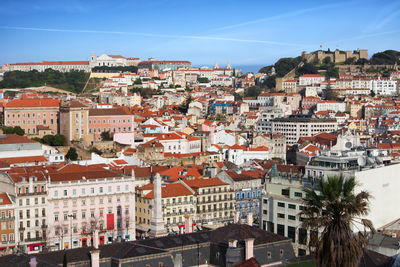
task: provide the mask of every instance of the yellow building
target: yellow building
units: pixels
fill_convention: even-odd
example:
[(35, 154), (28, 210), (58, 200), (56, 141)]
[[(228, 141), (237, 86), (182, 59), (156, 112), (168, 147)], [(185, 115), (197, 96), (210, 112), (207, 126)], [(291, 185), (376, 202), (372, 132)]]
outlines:
[(89, 127), (88, 123), (89, 119), (89, 107), (83, 104), (76, 100), (66, 103), (62, 103), (60, 109), (60, 121), (63, 123), (60, 123), (60, 133), (67, 137), (67, 142), (74, 141), (84, 141), (87, 145), (93, 140), (93, 136), (89, 134)]
[[(172, 184), (167, 184), (163, 185), (161, 190), (163, 214), (165, 227), (168, 231), (179, 231), (179, 228), (183, 228), (185, 220), (185, 215), (193, 217), (195, 216), (195, 195), (192, 189), (180, 183), (174, 183)], [(153, 188), (154, 188), (153, 184), (148, 184), (144, 186), (136, 188), (136, 227), (140, 230), (145, 231), (150, 228), (154, 194)]]
[(208, 179), (201, 179), (181, 180), (180, 182), (185, 184), (194, 190), (197, 198), (196, 203), (196, 211), (195, 222), (202, 225), (205, 224), (221, 225), (229, 222), (233, 222), (234, 214), (234, 200), (233, 196), (234, 192), (230, 189), (229, 184), (223, 182), (218, 178), (210, 178)]

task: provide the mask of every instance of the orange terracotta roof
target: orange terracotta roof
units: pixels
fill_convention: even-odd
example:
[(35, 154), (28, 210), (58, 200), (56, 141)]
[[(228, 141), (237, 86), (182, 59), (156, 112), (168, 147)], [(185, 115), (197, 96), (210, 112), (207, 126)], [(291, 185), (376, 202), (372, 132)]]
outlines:
[(9, 194), (4, 193), (0, 193), (0, 205), (7, 205), (12, 204), (12, 202), (8, 195)]
[[(172, 184), (166, 184), (161, 188), (161, 192), (162, 198), (175, 197), (181, 196), (194, 195), (193, 194), (187, 187), (180, 183), (174, 183)], [(153, 199), (154, 197), (154, 192), (153, 190), (154, 186), (153, 184), (149, 184), (144, 187), (146, 189), (151, 190), (147, 195), (146, 193), (145, 198), (148, 198)], [(138, 190), (142, 189), (140, 187), (136, 189)]]
[(21, 107), (59, 107), (59, 103), (60, 103), (58, 99), (16, 99), (10, 102), (5, 105), (6, 108)]

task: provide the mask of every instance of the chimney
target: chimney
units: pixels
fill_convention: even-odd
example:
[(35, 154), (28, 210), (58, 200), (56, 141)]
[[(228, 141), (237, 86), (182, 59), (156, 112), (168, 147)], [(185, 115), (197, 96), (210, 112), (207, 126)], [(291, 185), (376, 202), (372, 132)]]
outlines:
[(91, 263), (90, 267), (99, 267), (100, 265), (100, 250), (97, 249), (95, 250), (90, 251)]
[(192, 218), (188, 215), (186, 216), (185, 217), (185, 233), (188, 234), (193, 232)]
[(240, 212), (238, 211), (235, 212), (234, 223), (237, 224), (239, 223), (240, 216)]
[(177, 253), (175, 257), (174, 258), (174, 265), (172, 266), (177, 267), (182, 267), (183, 265), (183, 258), (181, 253)]
[(92, 244), (95, 249), (98, 249), (99, 241), (99, 239), (98, 230), (94, 230), (93, 235), (93, 244)]
[(249, 212), (247, 216), (247, 224), (250, 226), (252, 226), (253, 222), (253, 213), (251, 212)]
[(32, 267), (36, 267), (37, 266), (37, 262), (36, 257), (32, 256), (31, 258), (30, 256), (29, 266)]
[(245, 260), (247, 260), (253, 257), (254, 243), (254, 238), (247, 238), (249, 239), (245, 239)]
[(229, 241), (229, 247), (237, 247), (237, 240), (232, 240), (234, 239), (230, 240)]

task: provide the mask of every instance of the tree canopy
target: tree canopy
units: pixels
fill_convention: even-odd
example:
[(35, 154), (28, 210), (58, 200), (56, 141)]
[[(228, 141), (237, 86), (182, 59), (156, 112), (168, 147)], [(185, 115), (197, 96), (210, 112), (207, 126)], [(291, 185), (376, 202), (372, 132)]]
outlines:
[(43, 72), (39, 72), (35, 70), (26, 72), (22, 71), (11, 71), (5, 73), (3, 81), (0, 81), (0, 88), (16, 88), (37, 87), (46, 85), (51, 86), (73, 92), (77, 93), (81, 92), (86, 82), (89, 77), (89, 73), (87, 73), (80, 71), (60, 72), (52, 69), (47, 69)]
[(78, 159), (78, 155), (76, 149), (73, 147), (71, 147), (68, 151), (66, 155), (65, 154), (65, 158), (70, 160), (75, 161)]
[(277, 61), (274, 65), (277, 77), (283, 77), (293, 69), (297, 67), (298, 65), (302, 60), (302, 59), (300, 56), (295, 58), (282, 58)]
[[(305, 189), (306, 195), (303, 201), (306, 208), (299, 214), (303, 221), (302, 228), (313, 230), (315, 233), (322, 230), (322, 234), (318, 238), (315, 234), (310, 237), (310, 248), (315, 249), (315, 255), (318, 266), (328, 266), (337, 267), (344, 266), (355, 267), (359, 266), (360, 261), (363, 251), (367, 244), (366, 229), (375, 232), (371, 222), (360, 217), (368, 215), (370, 193), (363, 191), (355, 195), (354, 192), (356, 182), (354, 177), (346, 178), (341, 175), (318, 180), (318, 189)], [(364, 226), (364, 231), (357, 234), (350, 228), (358, 223)]]
[(261, 92), (262, 91), (260, 87), (256, 86), (252, 86), (245, 90), (244, 98), (245, 97), (257, 97)]
[(304, 63), (304, 65), (303, 66), (298, 68), (297, 71), (297, 75), (302, 76), (300, 75), (309, 74), (318, 74), (318, 71), (315, 65), (310, 63)]
[(52, 146), (64, 146), (67, 144), (67, 140), (65, 136), (60, 134), (55, 134), (57, 135), (46, 135), (42, 138), (36, 138), (35, 140), (39, 141), (41, 143), (46, 144)]
[(370, 60), (370, 64), (375, 65), (394, 65), (395, 63), (400, 64), (400, 52), (395, 50), (387, 50), (385, 51), (376, 53), (372, 56)]
[(11, 127), (13, 126), (3, 126), (2, 129), (3, 133), (6, 134), (16, 134), (22, 136), (26, 133), (25, 132), (20, 126)]

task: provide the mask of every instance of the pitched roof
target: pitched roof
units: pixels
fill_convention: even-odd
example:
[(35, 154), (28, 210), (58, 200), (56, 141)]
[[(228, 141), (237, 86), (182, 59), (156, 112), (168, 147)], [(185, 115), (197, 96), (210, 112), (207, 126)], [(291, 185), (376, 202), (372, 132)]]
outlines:
[(15, 99), (5, 105), (6, 108), (21, 107), (59, 107), (59, 105), (60, 103), (58, 99)]
[(17, 135), (15, 134), (1, 134), (0, 137), (0, 145), (3, 144), (11, 144), (30, 143), (37, 143), (37, 141), (32, 140), (26, 137)]
[(133, 115), (125, 109), (121, 108), (106, 108), (104, 109), (90, 109), (89, 112), (89, 116), (108, 116), (125, 115)]
[[(163, 198), (170, 197), (193, 195), (193, 194), (187, 187), (180, 183), (175, 183), (171, 184), (165, 184), (161, 189), (161, 194)], [(154, 189), (153, 191), (154, 186), (153, 184), (149, 184), (142, 187), (137, 188), (137, 190), (143, 189), (146, 190), (151, 190), (147, 195), (146, 193), (145, 198), (148, 198), (153, 199), (154, 197)]]

